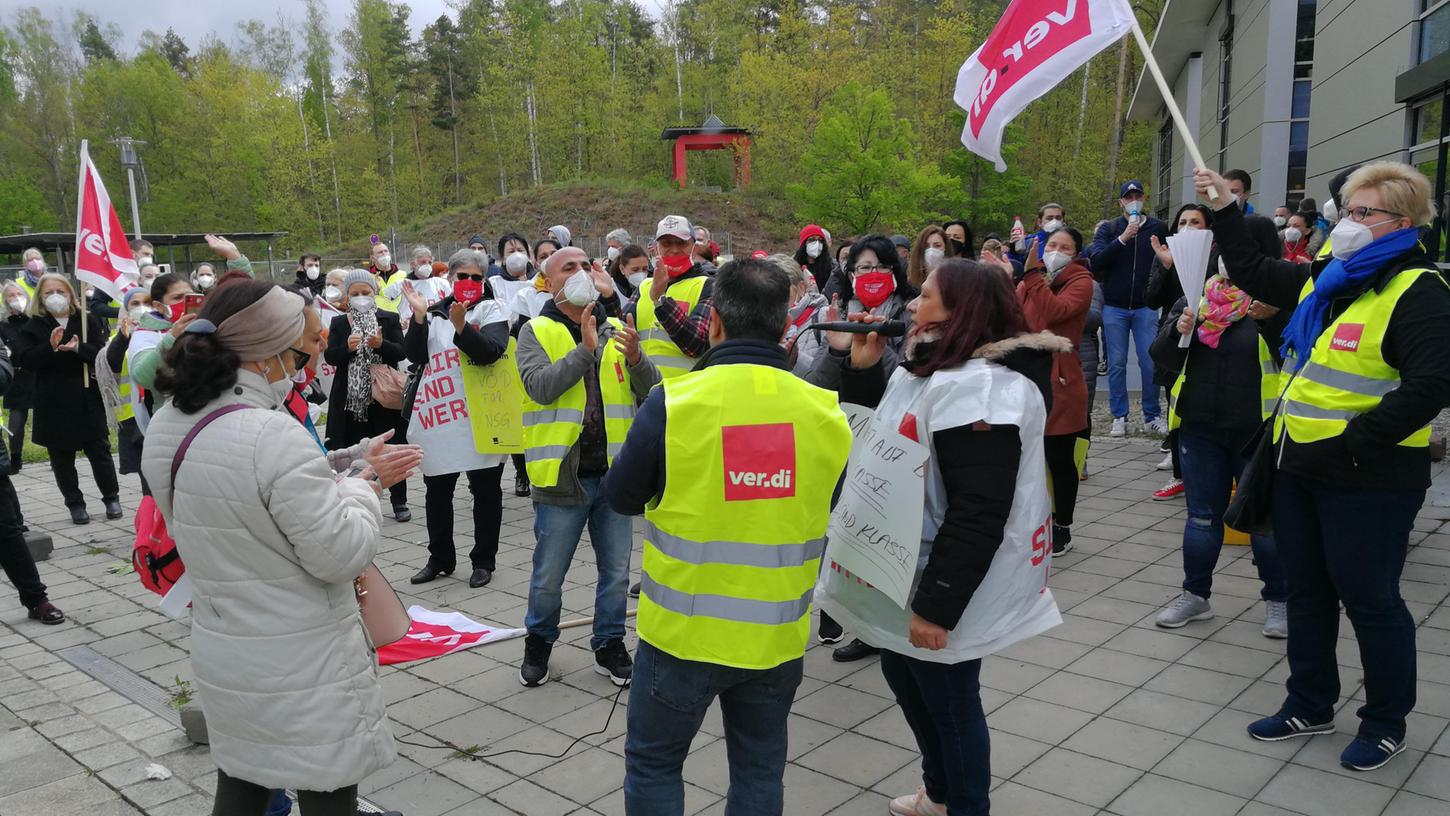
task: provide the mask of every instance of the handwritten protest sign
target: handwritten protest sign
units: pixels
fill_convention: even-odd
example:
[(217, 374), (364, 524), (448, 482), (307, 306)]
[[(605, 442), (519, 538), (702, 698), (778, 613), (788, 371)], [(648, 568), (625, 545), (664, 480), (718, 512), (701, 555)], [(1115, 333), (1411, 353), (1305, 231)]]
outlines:
[(929, 449), (878, 422), (874, 411), (859, 405), (842, 405), (853, 433), (853, 445), (840, 498), (830, 518), (826, 558), (883, 593), (903, 609), (907, 604), (920, 552), (925, 465)]
[(511, 338), (504, 356), (488, 366), (464, 365), (462, 369), (464, 389), (469, 401), (468, 405), (475, 449), (480, 454), (523, 453), (522, 407), (523, 391), (515, 357), (517, 341)]

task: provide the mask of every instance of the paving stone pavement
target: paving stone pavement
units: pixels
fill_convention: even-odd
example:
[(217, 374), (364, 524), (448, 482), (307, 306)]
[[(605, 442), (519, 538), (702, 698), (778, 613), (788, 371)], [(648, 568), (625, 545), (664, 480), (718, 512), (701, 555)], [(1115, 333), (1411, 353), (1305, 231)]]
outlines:
[[(1346, 696), (1338, 715), (1339, 736), (1276, 744), (1252, 742), (1242, 730), (1253, 717), (1276, 709), (1286, 673), (1282, 644), (1260, 635), (1263, 611), (1247, 547), (1226, 547), (1213, 585), (1216, 618), (1171, 632), (1154, 628), (1153, 615), (1179, 588), (1183, 503), (1148, 500), (1165, 475), (1152, 469), (1161, 456), (1148, 439), (1096, 440), (1078, 506), (1073, 552), (1057, 560), (1050, 582), (1064, 615), (1064, 625), (984, 661), (982, 695), (992, 729), (993, 805), (998, 815), (1243, 816), (1406, 816), (1450, 813), (1450, 526), (1450, 475), (1441, 468), (1416, 528), (1402, 587), (1419, 629), (1419, 703), (1409, 725), (1409, 751), (1378, 772), (1352, 775), (1336, 764), (1363, 698), (1358, 654), (1345, 621), (1339, 657)], [(70, 620), (57, 628), (27, 620), (8, 585), (0, 586), (0, 816), (202, 815), (209, 813), (215, 772), (206, 748), (190, 746), (174, 723), (79, 671), (57, 653), (84, 644), (162, 687), (189, 678), (188, 626), (162, 616), (135, 576), (107, 571), (128, 558), (132, 519), (72, 527), (46, 467), (31, 464), (15, 480), (30, 527), (52, 532), (57, 550), (40, 572)], [(552, 659), (559, 681), (528, 691), (516, 679), (522, 644), (515, 640), (381, 672), (397, 736), (424, 744), (439, 738), (491, 752), (512, 748), (558, 753), (579, 736), (604, 727), (616, 690), (593, 672), (587, 629), (567, 630)], [(915, 790), (919, 779), (917, 751), (874, 661), (834, 664), (827, 648), (811, 645), (791, 723), (785, 811), (792, 816), (884, 814), (888, 797)], [(562, 760), (510, 754), (479, 762), (458, 758), (449, 750), (401, 745), (398, 762), (363, 783), (368, 799), (411, 816), (622, 814), (624, 697), (604, 733), (586, 738)], [(387, 524), (379, 564), (410, 603), (459, 611), (503, 626), (521, 625), (533, 542), (530, 504), (507, 493), (499, 570), (489, 588), (473, 591), (460, 574), (419, 588), (405, 581), (425, 559), (420, 482), (411, 485), (419, 521)], [(722, 814), (728, 780), (718, 707), (708, 716), (685, 769), (688, 813)], [(591, 551), (582, 547), (565, 585), (566, 614), (590, 615), (594, 584)], [(456, 527), (460, 542), (472, 531), (465, 490), (460, 489)], [(143, 768), (155, 761), (175, 774), (167, 781), (146, 781)], [(122, 478), (128, 512), (140, 499), (135, 476)]]

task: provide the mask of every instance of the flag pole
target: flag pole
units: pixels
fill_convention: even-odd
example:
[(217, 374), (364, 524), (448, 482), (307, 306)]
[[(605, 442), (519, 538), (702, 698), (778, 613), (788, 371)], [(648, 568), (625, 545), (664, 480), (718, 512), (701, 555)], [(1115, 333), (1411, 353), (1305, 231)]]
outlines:
[[(81, 342), (87, 342), (87, 318), (86, 299), (84, 295), (84, 284), (78, 278), (78, 260), (80, 256), (80, 245), (83, 202), (86, 175), (89, 167), (88, 140), (83, 139), (80, 146), (79, 179), (79, 195), (77, 203), (76, 226), (75, 234), (77, 243), (72, 254), (73, 262), (72, 276), (77, 290), (77, 297), (80, 302), (82, 322), (81, 329)], [(83, 362), (83, 389), (89, 387), (90, 377), (88, 367)]]
[[(1153, 78), (1190, 156), (1194, 162), (1196, 168), (1206, 170), (1207, 168), (1193, 135), (1190, 131), (1183, 115), (1177, 104), (1172, 91), (1166, 81), (1136, 18), (1136, 13), (1129, 14), (1132, 33), (1145, 59), (1145, 65)], [(1211, 187), (1207, 191), (1210, 202), (1217, 202), (1218, 195), (1216, 190)]]

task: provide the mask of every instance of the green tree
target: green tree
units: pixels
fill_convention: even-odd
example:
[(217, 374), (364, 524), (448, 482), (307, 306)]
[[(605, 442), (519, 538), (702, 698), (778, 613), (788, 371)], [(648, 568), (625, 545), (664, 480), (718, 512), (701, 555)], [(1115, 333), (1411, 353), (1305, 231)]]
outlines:
[(852, 82), (841, 88), (826, 106), (815, 130), (814, 141), (800, 158), (800, 168), (806, 181), (785, 186), (800, 219), (830, 223), (855, 235), (892, 228), (920, 225), (951, 211), (961, 200), (952, 180), (918, 158), (911, 126), (907, 120), (897, 118), (886, 91)]
[(78, 43), (87, 64), (91, 64), (101, 60), (117, 60), (118, 56), (111, 42), (114, 36), (108, 38), (101, 30), (95, 19), (88, 14), (78, 13), (73, 28)]

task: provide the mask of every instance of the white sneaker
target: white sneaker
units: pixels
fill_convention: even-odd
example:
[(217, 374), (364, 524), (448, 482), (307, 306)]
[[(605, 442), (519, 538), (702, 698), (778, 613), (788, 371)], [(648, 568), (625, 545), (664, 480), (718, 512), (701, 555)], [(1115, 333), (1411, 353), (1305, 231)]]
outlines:
[(1173, 458), (1170, 451), (1154, 468), (1161, 471), (1171, 470), (1173, 465)]
[(1284, 639), (1288, 638), (1287, 619), (1287, 604), (1283, 601), (1266, 601), (1266, 615), (1262, 634), (1266, 637), (1274, 639)]
[(933, 802), (926, 794), (923, 786), (914, 794), (898, 797), (890, 802), (888, 810), (891, 816), (947, 816), (946, 805)]
[(1110, 432), (1110, 437), (1124, 437), (1126, 434), (1127, 417), (1114, 417)]
[(1169, 605), (1159, 612), (1155, 622), (1157, 626), (1164, 628), (1179, 628), (1191, 621), (1199, 621), (1211, 619), (1214, 615), (1208, 600), (1185, 590)]
[(1150, 431), (1157, 434), (1166, 436), (1169, 430), (1167, 421), (1161, 417), (1159, 417), (1145, 423), (1145, 428)]

